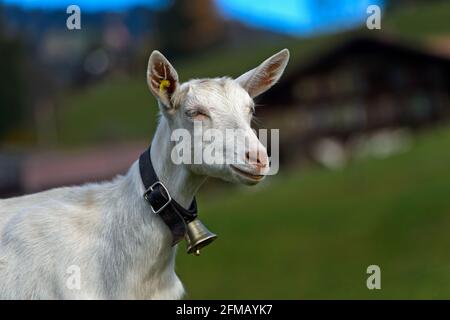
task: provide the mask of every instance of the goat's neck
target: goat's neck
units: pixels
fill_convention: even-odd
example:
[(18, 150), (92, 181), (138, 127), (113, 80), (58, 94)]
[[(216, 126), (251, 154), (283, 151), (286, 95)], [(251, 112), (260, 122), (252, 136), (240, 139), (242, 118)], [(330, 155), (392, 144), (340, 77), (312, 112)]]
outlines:
[(151, 149), (151, 160), (155, 171), (160, 181), (165, 185), (173, 199), (185, 208), (189, 207), (195, 195), (200, 187), (206, 179), (204, 176), (195, 175), (183, 164), (178, 165), (174, 164), (171, 158), (171, 153), (174, 143), (170, 138), (171, 134), (171, 131), (166, 119), (162, 117), (153, 139)]

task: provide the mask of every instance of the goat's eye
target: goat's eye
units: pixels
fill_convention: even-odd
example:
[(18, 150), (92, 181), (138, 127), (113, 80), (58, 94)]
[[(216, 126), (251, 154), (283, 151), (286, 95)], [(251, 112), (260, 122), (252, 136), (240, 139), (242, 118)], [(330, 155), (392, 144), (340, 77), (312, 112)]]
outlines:
[(198, 111), (194, 110), (187, 110), (185, 113), (187, 117), (191, 117), (189, 118), (197, 116), (199, 113)]
[(208, 117), (205, 113), (199, 110), (186, 110), (185, 113), (188, 118), (195, 119), (202, 119)]

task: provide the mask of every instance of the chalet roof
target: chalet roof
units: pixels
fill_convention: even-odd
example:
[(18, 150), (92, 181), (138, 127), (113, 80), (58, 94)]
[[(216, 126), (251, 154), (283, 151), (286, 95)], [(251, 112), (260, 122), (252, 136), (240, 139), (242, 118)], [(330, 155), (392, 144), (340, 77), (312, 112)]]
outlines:
[(379, 54), (381, 59), (391, 56), (407, 56), (410, 60), (419, 61), (427, 61), (443, 65), (447, 68), (450, 68), (450, 51), (444, 50), (437, 50), (435, 46), (423, 46), (413, 45), (396, 38), (390, 37), (380, 37), (364, 35), (353, 35), (349, 34), (351, 38), (346, 38), (337, 44), (321, 53), (316, 54), (314, 58), (310, 59), (307, 63), (295, 65), (277, 84), (262, 97), (264, 103), (284, 102), (279, 100), (283, 98), (283, 91), (295, 83), (300, 78), (316, 71), (331, 68), (339, 61), (344, 58), (350, 56), (361, 56), (367, 53), (375, 53)]

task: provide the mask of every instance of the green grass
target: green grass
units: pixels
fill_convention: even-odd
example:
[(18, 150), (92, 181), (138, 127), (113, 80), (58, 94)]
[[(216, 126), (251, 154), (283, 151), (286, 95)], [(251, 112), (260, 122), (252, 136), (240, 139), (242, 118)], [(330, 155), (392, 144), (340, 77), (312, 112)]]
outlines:
[(439, 1), (441, 2), (427, 3), (423, 2), (419, 4), (401, 7), (390, 15), (386, 14), (386, 18), (382, 23), (382, 28), (384, 27), (388, 32), (392, 32), (415, 41), (426, 40), (431, 36), (448, 36), (450, 33), (450, 2), (446, 1)]
[[(450, 298), (450, 129), (440, 129), (419, 137), (414, 148), (410, 152), (382, 160), (368, 160), (356, 163), (340, 171), (314, 169), (282, 172), (255, 188), (239, 188), (220, 197), (205, 196), (198, 198), (202, 220), (221, 237), (198, 257), (187, 256), (181, 247), (178, 256), (178, 272), (186, 286), (189, 299), (211, 299), (215, 298), (248, 299), (370, 298)], [(372, 264), (380, 265), (382, 274), (382, 289), (371, 291), (366, 288), (366, 267)]]
[(150, 137), (156, 124), (156, 101), (148, 91), (143, 77), (142, 81), (126, 78), (116, 78), (111, 81), (94, 86), (81, 93), (67, 96), (63, 101), (59, 119), (59, 143), (66, 146), (96, 144), (106, 141), (117, 141), (138, 138)]

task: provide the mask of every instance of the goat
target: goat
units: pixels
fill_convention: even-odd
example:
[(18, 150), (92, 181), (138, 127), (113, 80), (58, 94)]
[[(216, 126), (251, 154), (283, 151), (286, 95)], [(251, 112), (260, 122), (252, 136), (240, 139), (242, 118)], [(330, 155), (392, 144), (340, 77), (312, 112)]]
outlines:
[[(70, 187), (62, 187), (30, 195), (0, 200), (0, 298), (5, 299), (181, 299), (185, 290), (174, 270), (176, 247), (171, 245), (171, 232), (158, 215), (153, 213), (143, 197), (145, 191), (136, 160), (125, 175), (116, 177), (113, 181)], [(200, 187), (208, 176), (251, 185), (263, 180), (269, 164), (267, 153), (250, 126), (254, 108), (253, 98), (269, 89), (282, 75), (289, 59), (289, 51), (284, 49), (236, 79), (228, 78), (196, 79), (180, 84), (176, 70), (159, 51), (153, 51), (149, 59), (147, 80), (150, 90), (157, 99), (161, 117), (151, 145), (150, 156), (155, 172), (177, 202), (184, 207), (188, 207)], [(174, 130), (182, 128), (194, 134), (194, 126), (198, 122), (205, 127), (223, 131), (230, 128), (241, 129), (259, 150), (257, 162), (249, 161), (247, 149), (240, 153), (231, 149), (231, 153), (245, 155), (240, 165), (195, 163), (177, 165), (170, 159), (174, 143), (170, 137)]]

